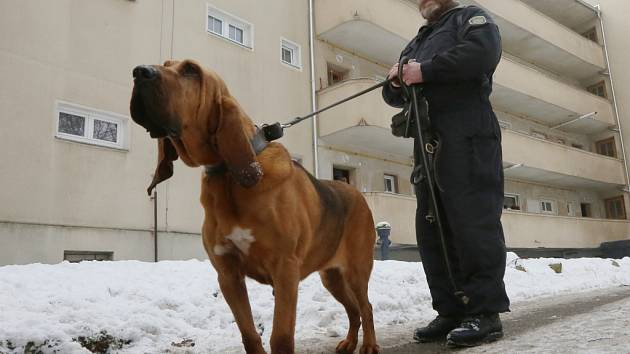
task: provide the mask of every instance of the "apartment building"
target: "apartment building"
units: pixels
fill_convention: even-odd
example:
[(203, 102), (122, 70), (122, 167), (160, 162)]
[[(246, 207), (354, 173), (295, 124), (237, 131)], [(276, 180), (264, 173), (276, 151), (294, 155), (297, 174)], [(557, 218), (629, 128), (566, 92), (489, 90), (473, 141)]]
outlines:
[[(309, 1), (277, 0), (270, 2), (215, 0), (134, 0), (55, 0), (0, 1), (0, 109), (3, 128), (0, 132), (0, 250), (0, 264), (89, 259), (160, 259), (205, 258), (199, 235), (203, 213), (198, 201), (200, 169), (190, 169), (177, 161), (173, 178), (158, 186), (156, 198), (147, 198), (145, 190), (155, 166), (155, 142), (129, 118), (128, 107), (132, 84), (131, 69), (139, 64), (160, 63), (168, 59), (194, 58), (223, 77), (232, 92), (257, 124), (283, 121), (325, 105), (380, 82), (423, 21), (413, 0), (313, 0), (313, 64), (310, 60)], [(464, 2), (487, 8), (501, 28), (505, 53), (495, 76), (494, 105), (502, 125), (506, 192), (503, 222), (508, 247), (518, 249), (591, 249), (603, 242), (630, 238), (630, 225), (627, 220), (628, 181), (624, 139), (629, 142), (630, 115), (630, 75), (623, 70), (630, 53), (624, 41), (629, 4), (613, 0), (603, 0), (600, 9), (580, 0), (478, 0)], [(308, 121), (292, 128), (281, 141), (298, 161), (321, 178), (347, 181), (363, 192), (377, 221), (389, 221), (394, 243), (415, 246), (413, 223), (416, 202), (408, 179), (412, 166), (412, 141), (394, 138), (389, 131), (390, 117), (397, 112), (383, 103), (377, 91), (319, 115), (314, 125)]]
[[(503, 222), (508, 247), (516, 249), (586, 249), (598, 247), (601, 242), (630, 238), (630, 230), (626, 215), (628, 178), (619, 120), (629, 120), (620, 108), (621, 99), (614, 100), (611, 79), (615, 73), (609, 69), (608, 58), (628, 56), (622, 40), (623, 24), (616, 22), (619, 43), (614, 53), (605, 45), (598, 8), (579, 0), (477, 0), (462, 2), (486, 8), (500, 27), (505, 52), (495, 75), (495, 89), (492, 100), (502, 128), (506, 195)], [(322, 114), (319, 121), (319, 152), (323, 177), (345, 174), (366, 196), (378, 221), (389, 221), (392, 225), (392, 239), (399, 244), (415, 244), (412, 220), (415, 212), (415, 203), (408, 180), (411, 169), (411, 142), (393, 138), (389, 135), (389, 117), (395, 112), (379, 101), (379, 94), (375, 93), (337, 110)], [(381, 79), (396, 60), (401, 47), (412, 38), (423, 21), (418, 14), (416, 1), (390, 0), (351, 0), (340, 3), (332, 0), (318, 0), (316, 4), (318, 98), (321, 106), (370, 85)], [(609, 1), (611, 12), (622, 13), (619, 2)], [(623, 87), (630, 81), (614, 83)]]

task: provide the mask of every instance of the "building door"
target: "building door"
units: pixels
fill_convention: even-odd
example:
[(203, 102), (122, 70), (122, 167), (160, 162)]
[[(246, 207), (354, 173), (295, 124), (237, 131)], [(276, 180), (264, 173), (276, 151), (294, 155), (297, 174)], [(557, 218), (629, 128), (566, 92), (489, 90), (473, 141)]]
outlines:
[(605, 201), (606, 214), (606, 218), (611, 219), (626, 219), (625, 205), (623, 196), (607, 199)]
[(599, 141), (595, 143), (596, 147), (596, 151), (598, 154), (611, 157), (616, 158), (617, 156), (614, 137), (610, 137), (610, 138)]
[(581, 203), (580, 205), (581, 209), (581, 213), (582, 217), (592, 217), (591, 210), (591, 204), (589, 203)]

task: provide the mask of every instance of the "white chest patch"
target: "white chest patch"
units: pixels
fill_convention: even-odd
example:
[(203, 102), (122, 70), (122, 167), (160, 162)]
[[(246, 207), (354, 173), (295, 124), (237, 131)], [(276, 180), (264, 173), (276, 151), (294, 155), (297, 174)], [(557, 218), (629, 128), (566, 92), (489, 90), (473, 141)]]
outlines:
[(231, 251), (230, 247), (224, 245), (218, 244), (216, 246), (215, 244), (213, 251), (216, 256), (222, 256), (230, 252)]
[(247, 229), (243, 229), (237, 226), (236, 226), (229, 235), (224, 238), (231, 241), (240, 251), (246, 255), (248, 254), (251, 244), (256, 241), (253, 235), (252, 236), (251, 230)]

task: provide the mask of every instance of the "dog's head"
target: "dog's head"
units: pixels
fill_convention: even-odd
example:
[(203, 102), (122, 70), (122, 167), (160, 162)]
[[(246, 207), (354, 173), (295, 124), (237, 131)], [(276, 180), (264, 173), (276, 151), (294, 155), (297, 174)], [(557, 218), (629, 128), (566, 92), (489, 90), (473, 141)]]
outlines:
[(262, 172), (250, 143), (256, 128), (229, 92), (225, 84), (216, 73), (201, 67), (197, 62), (190, 60), (182, 61), (166, 61), (164, 65), (138, 66), (133, 70), (134, 84), (130, 107), (132, 119), (147, 130), (152, 138), (158, 138), (158, 163), (153, 180), (148, 190), (149, 194), (157, 184), (171, 177), (173, 173), (173, 161), (180, 157), (188, 165), (192, 167), (225, 163), (237, 182), (243, 186), (250, 187), (256, 184), (262, 177)]

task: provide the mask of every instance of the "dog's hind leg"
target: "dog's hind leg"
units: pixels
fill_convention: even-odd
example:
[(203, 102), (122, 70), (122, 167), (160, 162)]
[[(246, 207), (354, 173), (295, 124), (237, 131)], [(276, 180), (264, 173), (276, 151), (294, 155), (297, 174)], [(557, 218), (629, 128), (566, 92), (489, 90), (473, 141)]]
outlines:
[(376, 341), (374, 326), (372, 306), (369, 301), (368, 296), (368, 291), (369, 271), (363, 269), (356, 272), (351, 276), (348, 276), (350, 286), (358, 302), (361, 315), (361, 319), (363, 328), (363, 343), (359, 354), (375, 354), (379, 352), (379, 348)]
[(238, 270), (238, 266), (229, 261), (230, 256), (224, 256), (215, 266), (220, 264), (218, 274), (218, 279), (221, 290), (235, 318), (235, 320), (242, 336), (242, 341), (247, 354), (265, 354), (261, 339), (255, 327), (245, 281), (244, 277)]
[(333, 296), (333, 297), (343, 305), (347, 313), (349, 320), (349, 328), (346, 338), (337, 345), (336, 349), (336, 353), (343, 354), (348, 354), (353, 353), (357, 346), (358, 340), (358, 333), (361, 323), (359, 307), (356, 299), (352, 291), (351, 291), (340, 270), (335, 268), (319, 272), (323, 284)]

